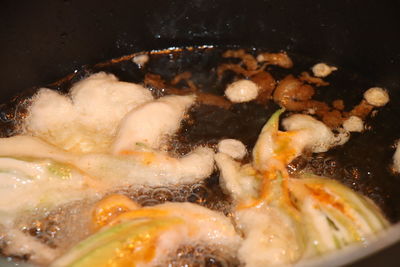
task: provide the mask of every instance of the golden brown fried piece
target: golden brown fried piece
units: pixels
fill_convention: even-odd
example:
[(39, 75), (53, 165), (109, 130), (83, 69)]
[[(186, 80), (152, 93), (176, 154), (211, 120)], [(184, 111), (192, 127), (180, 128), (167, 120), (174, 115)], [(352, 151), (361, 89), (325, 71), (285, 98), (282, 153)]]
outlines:
[(296, 78), (292, 75), (287, 75), (284, 79), (280, 81), (273, 95), (274, 101), (287, 109), (291, 111), (301, 111), (306, 110), (310, 108), (310, 101), (315, 92), (314, 88), (312, 86), (305, 84)]
[[(260, 104), (265, 104), (271, 99), (278, 104), (290, 111), (298, 111), (308, 112), (316, 115), (329, 127), (333, 129), (341, 126), (345, 119), (351, 116), (357, 116), (363, 119), (367, 117), (374, 107), (364, 100), (349, 112), (344, 112), (344, 102), (340, 99), (333, 101), (331, 106), (326, 103), (312, 99), (315, 93), (314, 86), (327, 86), (329, 83), (320, 78), (311, 76), (308, 72), (304, 72), (297, 78), (292, 75), (288, 75), (277, 84), (273, 76), (268, 72), (264, 70), (268, 65), (275, 65), (285, 68), (291, 68), (293, 63), (289, 56), (284, 52), (278, 53), (260, 53), (256, 60), (253, 55), (247, 53), (242, 49), (237, 50), (227, 50), (222, 56), (225, 58), (236, 58), (241, 59), (241, 63), (225, 63), (218, 66), (217, 71), (217, 75), (220, 80), (223, 76), (224, 72), (229, 70), (240, 76), (247, 78), (256, 83), (259, 89), (259, 94), (256, 101)], [(222, 96), (201, 92), (191, 79), (193, 75), (189, 72), (184, 72), (175, 76), (170, 83), (165, 82), (159, 75), (151, 74), (146, 74), (145, 81), (145, 85), (162, 90), (164, 94), (172, 94), (183, 95), (193, 93), (197, 95), (198, 102), (204, 104), (217, 106), (227, 109), (233, 104)], [(175, 86), (183, 81), (186, 83), (187, 88), (178, 89)]]
[(265, 66), (261, 67), (260, 69), (252, 70), (247, 70), (242, 67), (238, 64), (232, 64), (228, 63), (226, 64), (222, 64), (218, 66), (217, 71), (217, 75), (219, 80), (221, 80), (224, 73), (224, 72), (228, 70), (241, 75), (247, 78), (248, 78), (261, 72), (264, 70)]
[(198, 92), (197, 93), (197, 101), (203, 104), (207, 105), (211, 105), (220, 107), (225, 109), (229, 109), (231, 107), (232, 103), (224, 98), (225, 97), (215, 95), (213, 94)]
[(342, 115), (342, 113), (338, 110), (332, 110), (328, 111), (321, 111), (316, 113), (322, 117), (322, 121), (329, 127), (333, 129), (340, 127), (345, 119)]
[(318, 87), (323, 86), (328, 86), (329, 84), (329, 82), (327, 82), (320, 78), (311, 76), (308, 72), (302, 72), (299, 78), (301, 81), (306, 82), (312, 84), (313, 84)]
[(180, 82), (183, 80), (184, 81), (185, 81), (188, 86), (193, 92), (198, 91), (198, 89), (197, 87), (191, 79), (192, 75), (192, 73), (188, 71), (178, 74), (172, 79), (170, 83), (175, 86)]
[[(194, 83), (190, 79), (193, 75), (189, 72), (185, 72), (177, 75), (172, 79), (170, 85), (165, 82), (160, 75), (148, 73), (146, 74), (144, 82), (145, 86), (154, 88), (162, 92), (160, 93), (161, 95), (166, 94), (182, 95), (193, 94), (197, 94), (197, 102), (207, 105), (212, 105), (220, 107), (225, 109), (229, 109), (232, 104), (231, 102), (227, 100), (222, 96), (201, 92)], [(188, 88), (177, 88), (173, 86), (176, 85), (183, 80), (184, 80), (188, 86)]]
[(256, 101), (261, 104), (265, 104), (266, 102), (272, 98), (272, 93), (276, 86), (276, 82), (272, 75), (265, 71), (263, 71), (256, 74), (250, 78), (254, 83), (256, 83), (259, 89), (259, 93), (257, 98)]
[(344, 110), (345, 106), (343, 100), (339, 99), (336, 100), (335, 99), (332, 103), (332, 106), (336, 109), (342, 111)]
[(249, 78), (263, 71), (266, 66), (266, 63), (260, 66), (254, 56), (248, 53), (247, 54), (243, 48), (238, 50), (228, 50), (223, 53), (222, 57), (227, 58), (236, 58), (241, 59), (241, 62), (236, 64), (234, 63), (228, 63), (219, 65), (217, 69), (217, 75), (220, 81), (225, 71), (231, 71), (237, 74), (244, 76), (245, 78)]
[(167, 86), (165, 82), (161, 77), (160, 75), (150, 73), (146, 73), (144, 80), (144, 85), (147, 87), (153, 87), (157, 89), (165, 89)]
[(356, 116), (362, 118), (360, 119), (365, 119), (373, 109), (375, 107), (371, 105), (364, 99), (359, 104), (350, 111), (349, 116)]
[(290, 111), (306, 111), (314, 113), (318, 116), (322, 118), (322, 120), (328, 127), (333, 128), (337, 128), (343, 123), (344, 119), (340, 110), (333, 109), (329, 107), (326, 103), (314, 100), (312, 98), (315, 93), (314, 89), (311, 85), (305, 84), (300, 80), (296, 78), (292, 75), (288, 75), (282, 80), (281, 80), (274, 93), (273, 96), (274, 101), (284, 107)]
[(253, 55), (246, 53), (244, 49), (240, 49), (238, 50), (228, 50), (225, 52), (224, 52), (222, 56), (225, 58), (238, 58), (242, 60), (242, 64), (246, 67), (247, 70), (252, 71), (257, 70), (259, 66), (257, 61), (254, 57)]
[(293, 62), (289, 56), (284, 52), (279, 52), (281, 53), (262, 53), (257, 56), (257, 61), (260, 62), (265, 62), (269, 65), (276, 65), (283, 68), (292, 68), (293, 66)]

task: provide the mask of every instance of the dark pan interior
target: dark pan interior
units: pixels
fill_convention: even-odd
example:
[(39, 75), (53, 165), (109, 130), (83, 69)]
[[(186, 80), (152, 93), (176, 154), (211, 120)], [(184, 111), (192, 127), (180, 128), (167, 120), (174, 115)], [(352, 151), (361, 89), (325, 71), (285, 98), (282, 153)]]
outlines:
[[(18, 1), (2, 0), (0, 7), (0, 51), (1, 65), (0, 80), (1, 102), (7, 101), (13, 95), (27, 88), (48, 84), (80, 68), (85, 64), (93, 64), (137, 51), (206, 44), (213, 45), (235, 45), (260, 47), (270, 51), (283, 50), (310, 58), (331, 62), (390, 90), (393, 95), (398, 95), (400, 84), (400, 19), (398, 15), (400, 8), (400, 2), (396, 1), (350, 0), (344, 1), (331, 1), (255, 0), (251, 1), (229, 0), (176, 0), (172, 1), (148, 0), (144, 1), (116, 0), (111, 2), (67, 0)], [(396, 266), (397, 255), (400, 251), (399, 244), (353, 266), (375, 266), (380, 263), (386, 266)], [(397, 117), (393, 117), (392, 122), (381, 126), (392, 129), (398, 129)], [(378, 158), (370, 164), (378, 164), (382, 159)], [(389, 145), (381, 137), (383, 146)], [(391, 104), (396, 108), (396, 103)]]

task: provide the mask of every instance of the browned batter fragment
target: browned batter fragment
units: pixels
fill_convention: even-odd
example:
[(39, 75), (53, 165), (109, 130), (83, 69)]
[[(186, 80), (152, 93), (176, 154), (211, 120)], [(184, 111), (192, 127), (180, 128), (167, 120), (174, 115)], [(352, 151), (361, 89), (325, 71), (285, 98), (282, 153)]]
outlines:
[(350, 111), (349, 116), (357, 116), (361, 118), (361, 119), (365, 119), (373, 109), (375, 107), (371, 105), (364, 99), (359, 104)]
[(265, 64), (260, 66), (256, 59), (252, 54), (246, 53), (244, 49), (240, 49), (238, 50), (228, 50), (222, 54), (222, 57), (227, 58), (236, 58), (241, 59), (241, 62), (236, 64), (230, 63), (220, 64), (217, 69), (217, 75), (220, 81), (225, 71), (231, 71), (237, 74), (244, 76), (245, 78), (249, 78), (263, 71), (267, 65)]
[(305, 84), (298, 79), (297, 79), (292, 75), (287, 75), (284, 79), (280, 81), (273, 95), (274, 101), (284, 107), (291, 111), (302, 111), (311, 108), (309, 101), (311, 99), (315, 92), (314, 88), (312, 86)]
[[(194, 83), (190, 79), (192, 74), (189, 72), (185, 72), (175, 76), (171, 81), (171, 86), (164, 81), (160, 75), (148, 73), (145, 75), (144, 86), (153, 88), (158, 92), (154, 92), (156, 96), (161, 96), (169, 94), (179, 95), (196, 94), (197, 96), (197, 102), (208, 105), (212, 105), (227, 109), (233, 104), (222, 96), (206, 93), (201, 92)], [(181, 80), (185, 80), (189, 88), (177, 88), (172, 85), (178, 84)]]
[(330, 110), (332, 111), (327, 111), (319, 112), (319, 115), (321, 115), (322, 119), (323, 122), (329, 127), (333, 129), (337, 128), (341, 126), (345, 118), (343, 116), (342, 118), (342, 113), (338, 110)]
[(267, 62), (268, 65), (276, 65), (283, 68), (292, 68), (293, 66), (293, 62), (289, 56), (285, 52), (282, 52), (278, 53), (262, 53), (257, 56), (257, 61), (260, 62)]
[(227, 51), (223, 53), (222, 57), (227, 58), (238, 58), (242, 60), (242, 64), (246, 67), (247, 70), (252, 71), (253, 71), (259, 68), (257, 60), (255, 59), (253, 55), (246, 53), (244, 49), (240, 49), (238, 50), (227, 50)]
[(192, 73), (188, 71), (181, 73), (176, 75), (171, 81), (171, 85), (175, 86), (181, 82), (181, 81), (185, 81), (189, 88), (193, 91), (198, 91), (198, 89), (197, 87), (191, 79), (192, 75)]
[(144, 86), (149, 87), (155, 88), (161, 90), (161, 89), (165, 89), (167, 86), (165, 82), (160, 75), (150, 73), (146, 73), (144, 80)]
[(312, 84), (313, 84), (318, 87), (323, 86), (328, 86), (329, 84), (329, 82), (327, 82), (320, 78), (311, 76), (308, 72), (302, 72), (299, 78), (301, 81), (306, 82)]
[(340, 99), (336, 99), (338, 100), (335, 100), (332, 102), (332, 106), (336, 109), (342, 111), (343, 111), (345, 107), (344, 102), (344, 101)]
[(225, 109), (229, 109), (231, 107), (232, 103), (223, 97), (222, 96), (218, 96), (213, 94), (200, 92), (196, 92), (197, 96), (197, 101), (203, 104), (207, 105), (211, 105), (220, 107)]
[(239, 74), (245, 77), (246, 78), (248, 78), (264, 70), (265, 66), (263, 66), (259, 69), (255, 70), (247, 70), (238, 64), (232, 64), (228, 63), (226, 64), (222, 64), (218, 66), (217, 71), (217, 75), (220, 81), (225, 71), (231, 71), (237, 74)]
[(259, 89), (259, 93), (257, 98), (256, 101), (261, 104), (266, 104), (272, 97), (273, 90), (274, 90), (276, 86), (276, 82), (272, 75), (266, 71), (262, 71), (255, 75), (250, 78), (254, 83), (256, 83)]
[(312, 98), (315, 93), (315, 89), (311, 85), (305, 84), (300, 80), (296, 78), (292, 75), (288, 75), (282, 80), (281, 80), (274, 93), (273, 98), (275, 102), (284, 107), (290, 111), (307, 111), (315, 114), (322, 119), (322, 120), (327, 126), (331, 128), (335, 128), (339, 127), (343, 123), (344, 119), (340, 110), (332, 109), (325, 103), (320, 101), (312, 100)]
[[(256, 83), (259, 88), (259, 94), (256, 100), (259, 104), (265, 104), (271, 99), (278, 104), (290, 111), (302, 111), (314, 114), (318, 117), (329, 127), (333, 129), (340, 127), (346, 118), (353, 115), (365, 119), (373, 109), (373, 106), (369, 104), (364, 100), (350, 112), (344, 112), (344, 102), (340, 99), (333, 101), (331, 106), (327, 103), (311, 99), (315, 93), (315, 88), (311, 85), (320, 86), (327, 86), (329, 83), (320, 78), (311, 76), (308, 72), (304, 72), (297, 78), (292, 75), (288, 75), (277, 84), (273, 76), (268, 72), (263, 69), (269, 65), (275, 65), (285, 68), (291, 68), (293, 63), (289, 56), (285, 53), (262, 53), (258, 55), (257, 60), (250, 54), (241, 49), (239, 50), (228, 50), (221, 55), (225, 58), (238, 58), (242, 61), (236, 64), (232, 63), (224, 63), (218, 66), (217, 71), (218, 78), (221, 79), (225, 71), (231, 71), (238, 75), (249, 79)], [(161, 95), (168, 94), (172, 94), (183, 95), (193, 93), (198, 96), (198, 102), (204, 104), (218, 106), (228, 110), (231, 107), (232, 103), (223, 97), (212, 94), (201, 92), (191, 79), (192, 75), (190, 72), (184, 72), (175, 76), (170, 83), (165, 82), (159, 75), (151, 74), (146, 74), (144, 82), (146, 86), (150, 86), (162, 91)], [(179, 89), (174, 87), (183, 81), (187, 87)], [(257, 62), (266, 62), (261, 67)]]

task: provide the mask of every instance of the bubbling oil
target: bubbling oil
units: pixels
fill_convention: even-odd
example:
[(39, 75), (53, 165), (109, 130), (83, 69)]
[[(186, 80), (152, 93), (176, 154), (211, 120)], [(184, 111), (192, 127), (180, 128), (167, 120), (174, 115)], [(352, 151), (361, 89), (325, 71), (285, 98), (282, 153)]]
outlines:
[(197, 244), (195, 245), (182, 246), (176, 251), (172, 253), (166, 258), (169, 260), (159, 265), (161, 266), (176, 267), (188, 266), (195, 267), (229, 267), (240, 266), (240, 264), (236, 258), (220, 248), (212, 247), (207, 247), (202, 244)]
[[(221, 80), (217, 76), (216, 70), (220, 63), (226, 61), (221, 55), (227, 48), (209, 47), (185, 49), (145, 52), (150, 58), (149, 62), (140, 66), (133, 61), (135, 54), (89, 67), (85, 67), (71, 75), (46, 87), (67, 93), (72, 84), (93, 73), (103, 71), (115, 74), (121, 81), (143, 83), (148, 73), (159, 75), (164, 81), (170, 81), (180, 73), (191, 72), (191, 80), (201, 92), (222, 96), (225, 88), (235, 77), (230, 71)], [(400, 220), (400, 195), (394, 188), (400, 188), (399, 182), (394, 186), (395, 180), (391, 183), (384, 180), (393, 178), (393, 174), (381, 165), (365, 166), (365, 157), (372, 156), (363, 154), (365, 142), (372, 148), (379, 146), (374, 140), (375, 135), (365, 134), (361, 142), (351, 142), (326, 153), (303, 155), (294, 160), (287, 168), (293, 176), (305, 171), (339, 180), (350, 187), (372, 198), (393, 222)], [(253, 148), (262, 127), (273, 112), (277, 109), (277, 105), (272, 102), (265, 104), (252, 102), (232, 105), (229, 109), (218, 106), (199, 104), (193, 107), (183, 122), (179, 131), (166, 146), (171, 154), (184, 155), (194, 147), (200, 145), (214, 147), (218, 141), (224, 138), (234, 138), (243, 142), (248, 149)], [(97, 200), (89, 199), (84, 201), (71, 203), (52, 210), (37, 210), (30, 214), (24, 214), (15, 223), (15, 228), (52, 249), (60, 255), (91, 234), (90, 226), (91, 212)], [(166, 202), (191, 202), (220, 212), (231, 217), (232, 205), (231, 199), (220, 188), (218, 179), (219, 173), (215, 172), (205, 181), (194, 184), (186, 184), (164, 187), (155, 187), (133, 186), (114, 190), (108, 194), (116, 193), (125, 195), (143, 206), (152, 206)], [(202, 244), (184, 246), (169, 255), (163, 266), (239, 266), (236, 256), (224, 253), (223, 249), (206, 247)], [(9, 137), (21, 132), (21, 123), (26, 116), (30, 100), (38, 88), (32, 88), (15, 97), (12, 101), (0, 106), (0, 137)], [(357, 75), (342, 71), (332, 77), (332, 85), (319, 92), (317, 97), (329, 102), (341, 96), (347, 104), (352, 104), (362, 92), (360, 88), (367, 88), (370, 84)], [(295, 62), (295, 66), (291, 71), (272, 67), (269, 71), (276, 79), (280, 79), (291, 73), (297, 74), (318, 62), (301, 56), (291, 55)], [(149, 88), (156, 98), (168, 94), (164, 87), (158, 88), (150, 85)], [(382, 130), (379, 135), (393, 143), (396, 138), (394, 131)], [(386, 158), (393, 152), (390, 148), (379, 150), (381, 158)], [(175, 85), (179, 89), (185, 90), (188, 83), (184, 81)], [(1, 248), (8, 246), (5, 237), (0, 237)], [(20, 259), (29, 260), (30, 255), (13, 255)], [(382, 124), (389, 122), (394, 115), (382, 118)], [(248, 49), (250, 53), (255, 54), (262, 49)], [(252, 159), (248, 155), (242, 162), (248, 162)], [(379, 127), (373, 120), (370, 127)], [(352, 139), (361, 137), (356, 134)], [(345, 93), (352, 90), (352, 94)]]
[[(57, 255), (61, 255), (77, 243), (93, 233), (92, 224), (92, 211), (97, 202), (95, 199), (88, 199), (84, 201), (79, 201), (58, 207), (52, 210), (39, 209), (29, 214), (25, 214), (19, 218), (15, 224), (15, 228), (30, 236), (39, 242), (54, 250)], [(161, 187), (132, 186), (128, 188), (122, 188), (108, 193), (111, 194), (121, 194), (128, 197), (142, 206), (152, 206), (168, 202), (187, 202), (194, 203), (225, 214), (227, 216), (231, 216), (231, 203), (227, 195), (223, 193), (218, 185), (217, 173), (200, 183)], [(163, 266), (235, 266), (235, 257), (221, 252), (221, 248), (213, 247), (202, 247), (202, 243), (197, 245), (187, 245), (175, 253), (171, 253), (167, 260)], [(30, 255), (25, 255), (25, 260), (29, 260)]]
[(167, 187), (139, 187), (125, 188), (115, 191), (114, 193), (122, 194), (130, 198), (143, 206), (152, 206), (168, 202), (188, 202), (200, 205), (210, 209), (224, 213), (226, 216), (230, 216), (232, 205), (228, 196), (224, 194), (219, 186), (217, 174), (215, 173), (209, 178), (202, 182), (193, 184), (179, 185)]

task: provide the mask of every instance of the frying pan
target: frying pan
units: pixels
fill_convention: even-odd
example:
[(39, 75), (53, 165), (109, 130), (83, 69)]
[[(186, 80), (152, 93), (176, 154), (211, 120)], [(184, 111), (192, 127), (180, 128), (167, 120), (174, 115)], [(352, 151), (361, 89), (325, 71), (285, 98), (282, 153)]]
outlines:
[[(125, 0), (115, 0), (108, 2), (88, 0), (55, 0), (21, 1), (3, 0), (0, 4), (0, 49), (1, 67), (0, 78), (1, 102), (8, 101), (12, 95), (33, 86), (45, 85), (73, 72), (86, 64), (93, 64), (137, 51), (206, 44), (213, 45), (235, 45), (262, 47), (267, 51), (284, 50), (335, 64), (355, 72), (390, 90), (391, 94), (396, 94), (400, 87), (400, 18), (397, 14), (400, 10), (400, 2), (387, 0), (376, 1), (370, 0), (325, 1), (261, 0), (244, 1), (238, 0), (172, 0), (168, 1), (154, 0), (139, 1)], [(367, 249), (347, 252), (330, 262), (322, 265), (344, 265), (353, 262), (351, 266), (398, 266), (397, 259), (400, 252), (400, 228), (396, 226)], [(362, 260), (354, 263), (357, 258), (367, 257)], [(393, 118), (393, 126), (397, 123), (397, 118)]]

